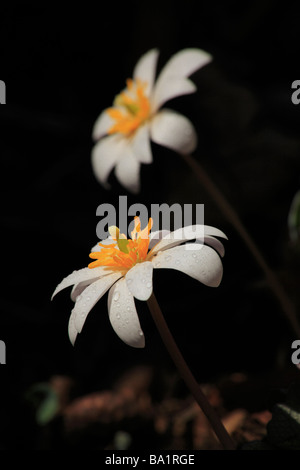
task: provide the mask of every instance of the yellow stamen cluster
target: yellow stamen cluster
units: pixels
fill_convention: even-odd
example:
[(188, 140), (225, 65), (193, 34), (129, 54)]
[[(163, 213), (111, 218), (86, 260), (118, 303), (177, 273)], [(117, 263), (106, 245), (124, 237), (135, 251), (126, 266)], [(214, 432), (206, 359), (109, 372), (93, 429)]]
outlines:
[(117, 95), (114, 101), (114, 107), (108, 108), (107, 112), (111, 118), (116, 122), (108, 131), (108, 134), (120, 133), (127, 136), (133, 133), (143, 122), (149, 118), (150, 112), (150, 104), (149, 100), (145, 94), (145, 88), (147, 84), (137, 80), (128, 79), (126, 82), (127, 86), (126, 90)]
[(114, 267), (126, 271), (138, 263), (146, 260), (148, 254), (149, 242), (149, 235), (154, 221), (150, 218), (146, 227), (142, 231), (139, 217), (134, 217), (134, 228), (131, 234), (131, 239), (127, 239), (125, 235), (120, 233), (119, 229), (113, 226), (108, 228), (112, 239), (117, 243), (107, 244), (98, 243), (102, 249), (98, 252), (93, 252), (89, 254), (90, 258), (97, 260), (88, 265), (89, 268), (93, 268), (101, 266)]

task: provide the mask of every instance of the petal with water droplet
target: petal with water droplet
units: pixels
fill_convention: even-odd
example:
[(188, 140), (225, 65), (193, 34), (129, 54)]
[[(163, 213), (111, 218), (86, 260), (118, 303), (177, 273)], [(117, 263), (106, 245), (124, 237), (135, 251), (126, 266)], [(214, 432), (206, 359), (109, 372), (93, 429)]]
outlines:
[(82, 269), (75, 271), (62, 280), (62, 281), (56, 288), (51, 298), (52, 299), (57, 293), (66, 288), (72, 285), (87, 281), (91, 281), (95, 278), (99, 278), (108, 274), (112, 272), (111, 270), (106, 267), (99, 267), (91, 269), (87, 267)]
[[(132, 347), (141, 348), (145, 347), (145, 341), (136, 310), (134, 299), (127, 286), (126, 280), (124, 278), (119, 281), (110, 289), (108, 299), (108, 309), (110, 322), (114, 330), (121, 340)], [(118, 302), (115, 301), (116, 293), (118, 294)]]
[(161, 263), (158, 265), (153, 264), (156, 269), (166, 268), (178, 270), (188, 275), (206, 285), (212, 287), (218, 287), (221, 281), (223, 273), (223, 268), (221, 260), (218, 254), (211, 247), (204, 245), (199, 245), (199, 249), (186, 249), (189, 245), (172, 247), (168, 250), (158, 253), (155, 259), (156, 263)]
[(74, 323), (77, 331), (80, 333), (82, 329), (86, 319), (90, 311), (94, 306), (113, 284), (121, 277), (121, 273), (113, 273), (109, 275), (104, 277), (103, 277), (87, 287), (81, 295), (79, 300), (77, 300), (75, 306), (73, 310), (74, 314)]
[(139, 300), (145, 301), (151, 296), (152, 292), (152, 284), (153, 266), (152, 262), (147, 261), (137, 264), (128, 271), (125, 277), (127, 284), (127, 286), (132, 295)]

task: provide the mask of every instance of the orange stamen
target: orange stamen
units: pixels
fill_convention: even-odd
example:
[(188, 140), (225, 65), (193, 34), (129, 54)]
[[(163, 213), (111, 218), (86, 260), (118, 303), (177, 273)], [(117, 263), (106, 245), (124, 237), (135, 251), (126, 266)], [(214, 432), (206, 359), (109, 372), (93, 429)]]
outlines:
[(106, 244), (99, 243), (102, 249), (98, 252), (93, 252), (89, 254), (89, 257), (96, 260), (88, 265), (89, 268), (93, 268), (101, 266), (113, 267), (123, 271), (126, 271), (138, 263), (146, 260), (148, 254), (149, 242), (149, 236), (153, 223), (152, 217), (150, 218), (146, 227), (141, 231), (141, 225), (139, 217), (134, 217), (134, 228), (131, 234), (132, 238), (127, 240), (123, 234), (119, 235), (119, 230), (115, 227), (111, 228), (110, 232), (114, 234), (116, 238), (113, 237), (118, 243)]
[(145, 94), (145, 88), (147, 84), (137, 80), (128, 79), (126, 82), (127, 86), (126, 90), (122, 91), (115, 99), (114, 103), (114, 107), (108, 108), (106, 111), (108, 114), (116, 123), (108, 130), (108, 134), (120, 133), (127, 136), (131, 135), (135, 130), (149, 118), (150, 114), (150, 103), (148, 98)]

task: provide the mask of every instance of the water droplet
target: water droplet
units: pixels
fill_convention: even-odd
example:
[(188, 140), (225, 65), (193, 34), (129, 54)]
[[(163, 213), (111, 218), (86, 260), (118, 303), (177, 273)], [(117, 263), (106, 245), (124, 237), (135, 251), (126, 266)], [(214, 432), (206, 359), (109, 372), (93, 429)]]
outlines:
[(119, 314), (115, 317), (118, 319), (120, 319), (120, 314)]
[(141, 336), (143, 336), (143, 333), (140, 329), (139, 334)]
[(128, 305), (127, 310), (129, 313), (131, 310), (131, 309)]
[(81, 294), (80, 296), (79, 294), (76, 298), (76, 303), (78, 300), (79, 302), (82, 297)]
[(193, 253), (192, 256), (194, 258), (196, 258), (197, 254), (196, 256), (196, 253)]
[(86, 300), (89, 301), (90, 301), (90, 297), (87, 297)]
[(128, 318), (127, 320), (126, 318), (126, 324), (130, 323), (129, 322)]
[(120, 296), (119, 292), (115, 292), (114, 297), (114, 301), (118, 301), (118, 300)]
[(147, 288), (151, 288), (152, 284), (151, 282), (147, 282), (146, 286)]
[(132, 279), (130, 278), (128, 278), (127, 281), (128, 284), (131, 284), (132, 283)]
[(143, 285), (144, 284), (146, 283), (146, 279), (144, 277), (142, 280)]

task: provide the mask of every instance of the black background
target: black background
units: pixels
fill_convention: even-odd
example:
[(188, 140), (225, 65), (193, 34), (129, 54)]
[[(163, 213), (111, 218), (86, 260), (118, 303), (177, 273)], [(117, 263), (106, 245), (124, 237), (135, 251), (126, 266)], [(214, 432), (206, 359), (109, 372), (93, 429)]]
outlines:
[[(0, 38), (0, 78), (6, 82), (7, 104), (0, 109), (1, 137), (1, 181), (2, 285), (0, 301), (0, 338), (6, 343), (8, 364), (1, 366), (0, 449), (39, 448), (38, 430), (30, 407), (24, 398), (29, 387), (56, 374), (69, 375), (77, 381), (79, 394), (105, 389), (123, 371), (135, 364), (159, 364), (160, 370), (173, 370), (173, 366), (154, 326), (145, 304), (136, 302), (146, 339), (145, 350), (134, 350), (121, 342), (109, 324), (105, 296), (92, 311), (74, 348), (68, 340), (67, 326), (72, 303), (66, 290), (51, 303), (50, 297), (57, 284), (69, 273), (87, 265), (89, 250), (96, 241), (96, 207), (108, 202), (118, 207), (118, 195), (128, 195), (128, 203), (201, 203), (205, 203), (205, 223), (219, 228), (227, 234), (223, 281), (218, 289), (210, 289), (179, 273), (158, 270), (154, 275), (154, 290), (170, 327), (198, 381), (213, 381), (224, 374), (241, 371), (251, 374), (265, 374), (274, 368), (280, 355), (289, 363), (291, 341), (296, 338), (258, 268), (240, 238), (179, 155), (153, 144), (154, 164), (141, 166), (142, 191), (136, 196), (131, 195), (111, 176), (112, 191), (105, 191), (96, 181), (90, 165), (92, 127), (101, 110), (111, 105), (114, 96), (121, 90), (140, 56), (154, 46), (160, 50), (158, 69), (176, 52), (186, 47), (198, 47), (213, 54), (213, 62), (192, 76), (198, 93), (173, 100), (168, 105), (188, 116), (196, 126), (199, 142), (194, 155), (235, 208), (270, 265), (280, 277), (293, 300), (299, 307), (299, 256), (289, 240), (287, 218), (290, 205), (300, 181), (300, 107), (291, 103), (291, 83), (299, 77), (299, 4), (267, 1), (239, 2), (167, 1), (156, 2), (100, 3), (63, 9), (52, 5), (19, 4), (2, 6)], [(45, 440), (46, 449), (65, 444)]]

